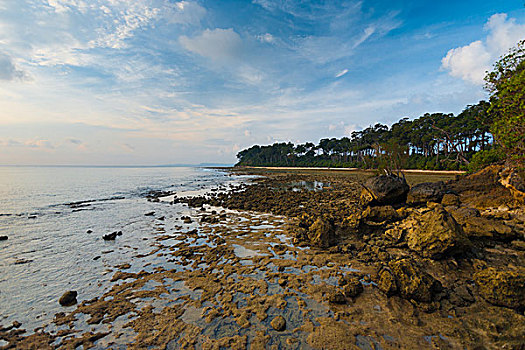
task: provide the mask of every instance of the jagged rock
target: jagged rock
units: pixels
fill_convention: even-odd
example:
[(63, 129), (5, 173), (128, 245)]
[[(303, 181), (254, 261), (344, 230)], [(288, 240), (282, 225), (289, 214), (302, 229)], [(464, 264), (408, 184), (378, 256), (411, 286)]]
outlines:
[(420, 223), (407, 232), (407, 239), (408, 247), (412, 250), (418, 252), (421, 256), (433, 259), (439, 259), (447, 255), (458, 253), (470, 245), (470, 243), (466, 237), (461, 227), (447, 211), (442, 206), (437, 205), (434, 209), (423, 214), (420, 219)]
[(280, 316), (277, 316), (273, 319), (272, 319), (271, 323), (270, 323), (274, 330), (275, 329), (277, 331), (284, 331), (286, 328), (286, 321), (283, 316), (279, 315)]
[(361, 201), (365, 204), (369, 204), (373, 205), (378, 204), (394, 204), (402, 202), (406, 200), (406, 196), (409, 190), (409, 187), (405, 179), (394, 175), (382, 175), (367, 179), (364, 185), (364, 188), (361, 194)]
[(360, 278), (354, 277), (353, 278), (347, 279), (346, 278), (346, 283), (343, 288), (344, 294), (346, 297), (350, 297), (354, 298), (361, 294), (362, 293), (364, 289), (362, 284), (359, 279)]
[(370, 226), (375, 226), (400, 220), (401, 218), (398, 213), (392, 206), (388, 205), (389, 206), (377, 206), (367, 207), (363, 213), (362, 212), (361, 218), (362, 222)]
[(441, 200), (441, 204), (446, 207), (449, 206), (453, 206), (457, 207), (460, 206), (460, 200), (458, 195), (450, 193), (445, 193), (447, 194), (444, 194)]
[(442, 286), (440, 282), (424, 271), (419, 268), (411, 259), (402, 259), (389, 262), (388, 267), (383, 267), (378, 274), (378, 286), (385, 294), (390, 295), (398, 293), (405, 299), (412, 299), (418, 302), (423, 302), (428, 303), (433, 301), (437, 293), (442, 292)]
[(508, 271), (496, 270), (495, 268), (489, 267), (474, 274), (474, 280), (478, 287), (480, 293), (483, 298), (494, 305), (503, 306), (511, 308), (521, 309), (525, 308), (525, 270), (524, 268), (514, 271), (506, 270)]
[(345, 295), (341, 292), (337, 290), (330, 292), (327, 297), (327, 299), (329, 303), (338, 304), (344, 304), (346, 303), (346, 299)]
[(396, 294), (398, 290), (395, 276), (389, 268), (384, 267), (378, 272), (377, 282), (378, 288), (388, 296)]
[(66, 291), (59, 300), (60, 305), (65, 306), (71, 306), (77, 303), (77, 301), (76, 296), (77, 298), (77, 292), (75, 291)]
[(496, 219), (492, 219), (488, 217), (481, 216), (479, 211), (474, 208), (461, 207), (455, 210), (451, 210), (451, 214), (454, 218), (462, 227), (464, 232), (468, 237), (475, 238), (493, 238), (503, 240), (510, 240), (516, 237), (516, 233), (507, 225), (503, 221)]
[(444, 194), (444, 184), (441, 180), (440, 182), (431, 182), (421, 183), (414, 186), (410, 189), (407, 195), (407, 204), (416, 205), (420, 204), (424, 204), (428, 202), (435, 202), (439, 203), (442, 199)]
[(335, 232), (333, 224), (327, 220), (322, 218), (318, 218), (308, 229), (308, 238), (311, 244), (318, 247), (325, 248), (329, 247), (335, 243)]

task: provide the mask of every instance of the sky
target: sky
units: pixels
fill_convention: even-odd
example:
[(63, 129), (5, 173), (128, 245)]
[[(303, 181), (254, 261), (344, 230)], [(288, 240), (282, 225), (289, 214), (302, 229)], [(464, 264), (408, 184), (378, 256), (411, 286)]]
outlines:
[(298, 1), (294, 0), (0, 0), (0, 165), (145, 165), (219, 163), (234, 164), (238, 151), (256, 144), (317, 142), (323, 138), (344, 136), (378, 122), (389, 125), (404, 117), (416, 118), (427, 112), (459, 113), (466, 106), (487, 98), (483, 85), (484, 74), (498, 58), (525, 36), (525, 3), (521, 0), (431, 0)]

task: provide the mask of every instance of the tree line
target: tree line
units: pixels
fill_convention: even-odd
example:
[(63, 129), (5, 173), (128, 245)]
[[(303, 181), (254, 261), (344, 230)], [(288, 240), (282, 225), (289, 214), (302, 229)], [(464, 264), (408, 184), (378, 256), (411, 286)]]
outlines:
[(402, 169), (453, 170), (475, 170), (485, 165), (506, 159), (522, 167), (524, 162), (525, 116), (525, 40), (520, 42), (496, 63), (493, 71), (487, 74), (485, 87), (490, 94), (490, 100), (467, 106), (460, 114), (428, 113), (416, 119), (403, 118), (389, 127), (379, 123), (372, 125), (361, 131), (355, 131), (346, 137), (321, 139), (318, 144), (308, 142), (296, 145), (290, 142), (279, 142), (265, 146), (255, 145), (238, 153), (238, 166), (267, 166), (352, 167), (369, 169), (387, 167)]

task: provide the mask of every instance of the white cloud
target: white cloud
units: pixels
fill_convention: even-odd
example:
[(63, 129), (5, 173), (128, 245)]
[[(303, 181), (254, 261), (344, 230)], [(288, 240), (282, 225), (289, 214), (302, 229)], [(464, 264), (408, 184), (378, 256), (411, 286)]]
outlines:
[(265, 43), (274, 43), (275, 41), (275, 39), (273, 35), (269, 33), (265, 33), (265, 34), (257, 36), (257, 39), (262, 42)]
[(507, 19), (507, 14), (496, 14), (490, 17), (484, 28), (488, 33), (487, 37), (483, 40), (474, 41), (468, 45), (449, 50), (447, 54), (442, 60), (442, 68), (448, 71), (451, 76), (459, 78), (477, 85), (482, 85), (485, 74), (491, 68), (491, 64), (504, 54), (521, 39), (525, 38), (525, 25), (517, 24), (514, 18)]
[(338, 72), (335, 76), (335, 78), (338, 78), (343, 76), (347, 74), (348, 73), (348, 69), (343, 69), (342, 71)]
[(240, 52), (242, 44), (242, 40), (239, 35), (232, 29), (222, 29), (218, 28), (211, 30), (207, 29), (200, 34), (194, 37), (180, 36), (179, 41), (184, 48), (189, 51), (213, 60), (224, 61), (236, 57)]

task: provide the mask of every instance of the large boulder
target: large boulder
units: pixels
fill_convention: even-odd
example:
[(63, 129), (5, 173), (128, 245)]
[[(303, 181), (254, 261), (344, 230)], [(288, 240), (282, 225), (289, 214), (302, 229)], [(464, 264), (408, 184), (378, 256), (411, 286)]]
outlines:
[(394, 175), (382, 175), (367, 179), (363, 186), (364, 188), (361, 194), (361, 201), (365, 204), (374, 204), (383, 205), (400, 203), (405, 201), (409, 188), (409, 187), (405, 179)]
[(407, 195), (407, 204), (416, 205), (425, 204), (428, 202), (433, 202), (440, 203), (444, 195), (444, 184), (441, 180), (440, 182), (431, 182), (421, 183), (414, 186), (410, 189)]
[(439, 259), (449, 255), (459, 253), (471, 245), (459, 224), (454, 219), (441, 205), (436, 205), (432, 210), (425, 213), (421, 216), (419, 224), (413, 227), (407, 234), (407, 239), (408, 247), (422, 256), (433, 259)]
[(334, 244), (336, 240), (335, 233), (334, 225), (328, 220), (323, 218), (319, 218), (308, 228), (308, 238), (309, 242), (313, 245), (321, 248), (325, 248), (329, 247)]
[(418, 267), (411, 259), (407, 258), (389, 262), (388, 267), (384, 266), (379, 272), (377, 282), (379, 289), (389, 296), (399, 293), (401, 297), (409, 300), (412, 299), (418, 302), (432, 302), (437, 294), (442, 291), (442, 286), (440, 282)]
[(495, 305), (518, 309), (525, 309), (525, 269), (521, 268), (515, 271), (504, 271), (489, 267), (474, 274), (474, 280), (482, 297), (489, 302)]

